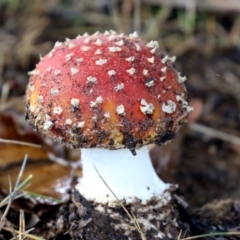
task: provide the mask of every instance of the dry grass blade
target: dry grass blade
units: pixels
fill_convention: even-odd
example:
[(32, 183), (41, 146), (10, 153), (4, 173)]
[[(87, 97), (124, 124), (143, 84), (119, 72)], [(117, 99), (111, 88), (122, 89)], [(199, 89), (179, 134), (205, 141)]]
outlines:
[(240, 235), (240, 232), (216, 232), (214, 233), (210, 233), (199, 235), (194, 236), (180, 239), (181, 240), (189, 240), (208, 237), (224, 236)]
[(13, 140), (4, 139), (0, 138), (0, 143), (14, 144), (28, 146), (37, 148), (41, 148), (41, 146), (36, 144), (33, 144), (25, 142)]
[[(8, 204), (11, 199), (15, 199), (16, 195), (17, 194), (19, 190), (21, 190), (28, 185), (32, 177), (32, 175), (31, 175), (20, 184), (20, 181), (26, 165), (27, 159), (27, 155), (25, 155), (20, 171), (13, 191), (10, 191), (9, 195), (0, 202), (0, 208), (5, 205)], [(18, 196), (19, 198), (19, 195)]]
[[(24, 211), (22, 210), (20, 210), (19, 221), (19, 230), (17, 231), (18, 233), (18, 237), (17, 235), (14, 239), (13, 237), (12, 240), (16, 239), (21, 240), (23, 240), (27, 238), (27, 237), (29, 238), (34, 237), (36, 236), (30, 235), (29, 236), (29, 232), (30, 232), (35, 229), (33, 228), (32, 228), (28, 230), (26, 230), (25, 220)], [(16, 230), (12, 229), (15, 232), (16, 234)]]
[(27, 159), (27, 155), (26, 154), (22, 164), (21, 169), (18, 176), (17, 180), (15, 184), (14, 190), (12, 192), (12, 186), (11, 181), (9, 176), (9, 195), (4, 199), (0, 202), (0, 208), (5, 205), (7, 204), (7, 208), (6, 208), (2, 217), (0, 221), (0, 229), (4, 226), (5, 220), (7, 218), (5, 218), (9, 209), (13, 199), (14, 199), (16, 195), (18, 190), (19, 190), (21, 186), (19, 186), (19, 185), (23, 172), (24, 171)]
[(134, 0), (134, 6), (133, 10), (134, 12), (133, 17), (134, 15), (133, 20), (133, 24), (135, 31), (138, 31), (136, 32), (140, 33), (141, 27), (141, 1), (139, 0)]
[[(1, 215), (0, 226), (0, 230), (3, 229), (5, 229), (4, 225), (6, 225), (7, 221), (6, 216), (10, 208), (11, 204), (13, 200), (20, 196), (22, 196), (22, 194), (20, 194), (17, 196), (16, 196), (19, 190), (23, 189), (29, 182), (32, 177), (31, 175), (20, 184), (20, 181), (24, 171), (26, 164), (27, 160), (27, 156), (26, 154), (22, 164), (17, 180), (15, 184), (14, 190), (12, 192), (12, 186), (11, 181), (9, 176), (9, 195), (4, 199), (0, 202), (0, 208), (7, 204), (7, 206), (2, 216)], [(24, 217), (22, 212), (20, 212), (20, 234), (18, 239), (23, 240), (25, 237), (22, 238), (23, 234), (21, 233), (25, 232), (22, 230), (25, 229), (25, 224)], [(14, 237), (13, 239), (17, 239), (17, 237), (15, 231), (12, 227), (8, 228), (9, 229), (10, 229)]]
[(93, 165), (100, 178), (106, 186), (116, 199), (117, 201), (121, 206), (129, 217), (133, 222), (133, 223), (141, 237), (142, 240), (147, 240), (146, 237), (143, 232), (134, 214), (129, 212), (120, 200), (108, 185), (101, 175), (100, 174), (98, 170), (94, 164)]
[(25, 219), (23, 210), (20, 210), (19, 221), (19, 240), (23, 240), (24, 239), (25, 227)]
[(210, 233), (198, 235), (185, 238), (181, 238), (182, 234), (182, 230), (180, 230), (180, 232), (178, 236), (177, 240), (189, 240), (208, 237), (224, 236), (239, 235), (240, 235), (240, 232), (222, 232)]
[[(28, 233), (34, 229), (31, 229), (29, 230), (24, 233), (24, 237), (27, 238), (35, 240), (45, 240), (44, 238), (40, 237), (30, 234)], [(21, 234), (20, 233), (18, 230), (14, 230), (10, 228), (6, 227), (3, 227), (4, 230), (12, 233), (13, 231), (17, 233), (17, 234)], [(14, 239), (17, 240), (17, 239), (18, 238)]]
[(29, 196), (33, 198), (41, 199), (46, 200), (51, 202), (55, 202), (59, 204), (67, 203), (66, 202), (66, 200), (63, 200), (51, 197), (36, 193), (28, 191), (24, 191), (27, 195), (28, 196)]
[[(29, 185), (31, 178), (32, 180), (32, 175), (30, 175), (20, 184), (19, 185), (16, 189), (0, 202), (0, 208), (5, 205), (8, 204), (9, 200), (12, 196), (13, 194), (18, 192), (18, 191), (22, 190)], [(16, 196), (16, 194), (14, 198), (14, 199), (18, 198), (24, 195), (26, 193), (22, 193)]]
[(180, 230), (177, 240), (180, 240), (181, 239), (182, 231), (183, 230)]
[[(18, 187), (24, 171), (26, 165), (27, 159), (27, 157), (29, 156), (25, 155), (21, 168), (17, 179), (15, 184), (14, 191), (17, 191), (16, 190)], [(13, 196), (14, 198), (14, 196), (16, 193), (16, 192), (14, 192)]]
[[(15, 230), (12, 224), (12, 223), (7, 221), (6, 223), (6, 227), (7, 227), (12, 230), (11, 233), (13, 235), (13, 239), (17, 239), (17, 235)], [(4, 226), (3, 228), (5, 228)]]
[[(7, 204), (7, 206), (5, 210), (3, 215), (1, 216), (0, 225), (0, 230), (3, 229), (6, 231), (10, 232), (14, 235), (12, 239), (19, 240), (23, 240), (27, 238), (31, 239), (42, 240), (44, 239), (30, 234), (28, 233), (34, 229), (25, 230), (25, 220), (24, 213), (21, 209), (20, 211), (19, 228), (19, 230), (15, 230), (11, 225), (12, 224), (7, 224), (11, 226), (9, 227), (4, 227), (5, 224), (6, 226), (7, 219), (6, 221), (6, 216), (13, 200), (24, 194), (18, 194), (18, 190), (23, 190), (29, 183), (32, 177), (32, 175), (31, 175), (20, 184), (21, 179), (26, 165), (27, 159), (27, 155), (25, 155), (19, 174), (13, 191), (12, 190), (12, 185), (9, 176), (9, 195), (4, 199), (0, 202), (0, 208)], [(16, 233), (17, 234), (19, 235), (17, 237)]]
[(114, 26), (114, 30), (115, 28), (117, 32), (124, 32), (124, 30), (120, 20), (121, 19), (120, 14), (118, 10), (116, 5), (116, 1), (109, 1), (108, 8), (109, 6), (110, 15)]
[[(0, 224), (0, 230), (2, 229), (6, 222), (6, 217), (11, 205), (12, 201), (12, 197), (10, 196), (7, 206), (2, 216), (1, 215)], [(11, 182), (10, 177), (8, 177), (9, 181), (9, 193), (12, 193), (12, 186)]]

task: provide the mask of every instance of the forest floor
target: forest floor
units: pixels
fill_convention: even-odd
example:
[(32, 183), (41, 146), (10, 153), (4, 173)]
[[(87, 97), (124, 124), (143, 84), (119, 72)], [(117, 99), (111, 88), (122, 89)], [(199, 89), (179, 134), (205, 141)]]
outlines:
[[(145, 40), (158, 39), (163, 50), (177, 55), (176, 67), (189, 78), (186, 84), (190, 97), (196, 103), (196, 111), (199, 111), (199, 116), (188, 124), (181, 132), (178, 138), (158, 153), (166, 157), (152, 159), (158, 174), (164, 181), (178, 185), (177, 195), (189, 206), (180, 214), (183, 223), (188, 225), (190, 235), (195, 236), (200, 234), (226, 232), (230, 233), (240, 231), (240, 53), (239, 42), (240, 16), (238, 12), (224, 12), (201, 10), (184, 9), (172, 7), (162, 7), (145, 4), (139, 18), (133, 3), (128, 5), (126, 0), (116, 8), (107, 7), (105, 1), (99, 1), (99, 5), (93, 7), (84, 0), (81, 4), (70, 1), (50, 1), (45, 6), (39, 0), (30, 6), (23, 0), (21, 5), (14, 1), (0, 3), (0, 90), (1, 94), (0, 105), (0, 139), (26, 142), (41, 145), (41, 148), (37, 148), (0, 141), (0, 202), (9, 193), (9, 175), (13, 186), (18, 176), (23, 159), (27, 154), (27, 164), (23, 173), (22, 181), (32, 174), (31, 184), (25, 189), (25, 195), (12, 202), (6, 218), (17, 230), (19, 226), (20, 210), (24, 210), (26, 229), (36, 228), (31, 234), (46, 236), (53, 239), (70, 239), (69, 234), (63, 234), (67, 227), (60, 227), (61, 223), (59, 216), (68, 214), (71, 207), (70, 191), (73, 176), (81, 176), (81, 171), (78, 163), (79, 151), (72, 151), (39, 136), (33, 131), (25, 120), (24, 105), (23, 100), (28, 78), (27, 72), (33, 69), (39, 58), (39, 54), (46, 54), (57, 40), (62, 41), (67, 37), (71, 38), (86, 31), (92, 33), (98, 30), (102, 31), (113, 28), (119, 31), (142, 30), (140, 34)], [(240, 239), (240, 235), (213, 236), (204, 239)], [(5, 225), (0, 234), (0, 239), (8, 239), (12, 237)], [(0, 206), (0, 217), (7, 206)]]

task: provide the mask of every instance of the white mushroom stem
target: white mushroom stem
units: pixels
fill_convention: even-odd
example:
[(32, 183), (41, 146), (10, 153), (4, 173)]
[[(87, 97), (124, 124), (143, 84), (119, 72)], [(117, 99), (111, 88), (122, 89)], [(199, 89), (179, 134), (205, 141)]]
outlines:
[(161, 196), (166, 189), (169, 188), (169, 185), (160, 180), (153, 167), (151, 162), (147, 146), (146, 146), (136, 150), (137, 155), (133, 156), (131, 152), (127, 149), (116, 150), (96, 149), (81, 149), (81, 155), (83, 167), (83, 176), (80, 180), (80, 184), (77, 184), (76, 188), (87, 200), (102, 203), (112, 203), (117, 201), (116, 199), (99, 176), (96, 170), (97, 169), (103, 179), (120, 200), (124, 199), (128, 202), (132, 202), (136, 198), (140, 199), (145, 202), (154, 196)]

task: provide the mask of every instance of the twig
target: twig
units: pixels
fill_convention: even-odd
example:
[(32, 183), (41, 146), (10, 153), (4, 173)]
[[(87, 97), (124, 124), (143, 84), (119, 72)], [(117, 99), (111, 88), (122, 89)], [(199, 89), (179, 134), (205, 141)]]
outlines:
[(93, 165), (100, 178), (106, 186), (116, 199), (121, 206), (132, 221), (133, 221), (134, 225), (136, 228), (142, 239), (143, 240), (147, 240), (144, 234), (141, 229), (139, 224), (136, 218), (133, 213), (130, 213), (123, 204), (117, 196), (108, 185), (101, 175), (100, 174), (98, 170), (94, 164)]
[(16, 97), (16, 98), (9, 100), (6, 102), (1, 104), (0, 107), (0, 112), (3, 111), (4, 111), (14, 106), (17, 106), (15, 105), (23, 102), (23, 97)]
[(50, 160), (61, 165), (65, 167), (70, 167), (74, 169), (76, 169), (80, 167), (82, 167), (82, 165), (81, 161), (73, 162), (69, 162), (62, 158), (56, 156), (50, 152), (47, 153), (47, 154)]
[(14, 144), (28, 146), (37, 148), (41, 148), (41, 145), (34, 144), (20, 141), (5, 139), (0, 138), (0, 143), (3, 143)]
[(143, 3), (150, 4), (169, 6), (176, 7), (184, 8), (188, 5), (192, 4), (193, 3), (195, 4), (197, 8), (207, 10), (224, 12), (229, 11), (239, 12), (240, 10), (240, 2), (237, 0), (227, 0), (229, 1), (223, 0), (209, 0), (205, 1), (193, 0), (142, 0)]
[(207, 127), (203, 125), (195, 123), (191, 123), (190, 125), (189, 123), (189, 128), (193, 131), (201, 133), (215, 138), (221, 139), (221, 140), (229, 142), (233, 144), (240, 145), (240, 138), (236, 136), (219, 131), (209, 127)]

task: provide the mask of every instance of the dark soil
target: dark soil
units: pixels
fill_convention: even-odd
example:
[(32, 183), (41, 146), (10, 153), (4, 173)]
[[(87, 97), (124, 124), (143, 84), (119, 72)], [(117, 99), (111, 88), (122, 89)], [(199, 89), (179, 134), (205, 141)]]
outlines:
[[(191, 207), (200, 207), (210, 201), (231, 198), (237, 200), (240, 198), (240, 150), (240, 146), (222, 140), (215, 137), (210, 137), (204, 134), (198, 134), (189, 130), (183, 142), (183, 150), (182, 155), (176, 170), (173, 175), (169, 176), (169, 180), (179, 184), (180, 190)], [(189, 74), (190, 81), (188, 86), (191, 94), (201, 98), (204, 104), (204, 109), (199, 122), (214, 129), (240, 137), (240, 103), (239, 99), (240, 75), (240, 67), (234, 68), (234, 65), (240, 66), (240, 59), (235, 57), (232, 65), (229, 60), (233, 58), (234, 49), (231, 49), (215, 56), (208, 60), (202, 58), (202, 56), (195, 53), (186, 56), (185, 59), (190, 59), (191, 63), (186, 70)], [(230, 71), (234, 76), (229, 76)]]

